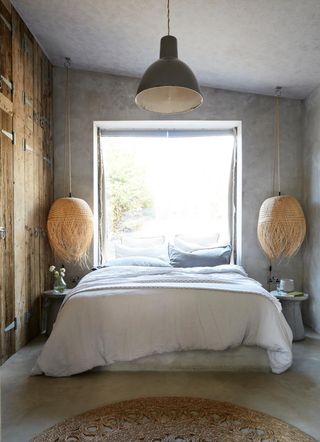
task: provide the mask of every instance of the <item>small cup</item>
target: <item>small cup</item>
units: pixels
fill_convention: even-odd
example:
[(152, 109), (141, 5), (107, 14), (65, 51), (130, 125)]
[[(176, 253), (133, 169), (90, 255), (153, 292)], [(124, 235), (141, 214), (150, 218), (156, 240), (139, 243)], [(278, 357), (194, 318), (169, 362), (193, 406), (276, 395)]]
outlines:
[(286, 292), (290, 292), (294, 291), (294, 280), (292, 279), (281, 279), (280, 282), (280, 290)]

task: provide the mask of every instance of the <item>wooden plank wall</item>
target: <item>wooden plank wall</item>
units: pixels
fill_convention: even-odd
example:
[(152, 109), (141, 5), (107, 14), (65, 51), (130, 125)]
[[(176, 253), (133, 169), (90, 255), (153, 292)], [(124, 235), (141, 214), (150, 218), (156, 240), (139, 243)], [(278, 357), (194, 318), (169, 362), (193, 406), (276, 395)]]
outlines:
[[(0, 313), (0, 362), (4, 362), (7, 358), (40, 332), (41, 322), (41, 293), (48, 288), (50, 283), (48, 267), (52, 260), (51, 250), (47, 240), (46, 221), (53, 196), (53, 151), (52, 128), (52, 67), (36, 41), (18, 14), (8, 0), (0, 0), (0, 130)], [(17, 325), (10, 330), (4, 331), (11, 325)]]

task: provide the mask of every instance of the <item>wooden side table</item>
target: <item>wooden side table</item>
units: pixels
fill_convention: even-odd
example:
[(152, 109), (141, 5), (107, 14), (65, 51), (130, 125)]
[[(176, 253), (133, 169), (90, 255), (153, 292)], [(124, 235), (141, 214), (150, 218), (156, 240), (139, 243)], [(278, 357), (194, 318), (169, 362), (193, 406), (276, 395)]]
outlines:
[(301, 308), (301, 303), (309, 298), (308, 294), (304, 294), (303, 296), (299, 296), (293, 297), (279, 294), (277, 291), (272, 291), (271, 294), (277, 298), (281, 303), (282, 307), (282, 311), (293, 333), (293, 341), (299, 341), (305, 339), (305, 332), (303, 323), (302, 319)]
[(65, 289), (64, 292), (60, 293), (53, 290), (43, 291), (43, 320), (44, 318), (43, 325), (43, 332), (45, 332), (46, 336), (50, 335), (55, 321), (60, 308), (65, 297), (72, 289)]

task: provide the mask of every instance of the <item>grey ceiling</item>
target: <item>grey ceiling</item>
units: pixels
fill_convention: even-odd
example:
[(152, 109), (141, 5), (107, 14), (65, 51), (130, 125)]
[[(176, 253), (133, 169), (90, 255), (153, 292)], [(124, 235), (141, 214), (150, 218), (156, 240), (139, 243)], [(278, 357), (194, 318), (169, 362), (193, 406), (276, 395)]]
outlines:
[[(276, 85), (284, 86), (284, 96), (304, 99), (320, 82), (320, 0), (171, 0), (171, 32), (178, 38), (180, 58), (192, 68), (202, 85), (233, 90), (272, 94)], [(62, 66), (64, 57), (69, 56), (75, 68), (140, 77), (148, 65), (158, 58), (160, 37), (166, 33), (166, 0), (11, 0), (48, 55), (53, 64)]]

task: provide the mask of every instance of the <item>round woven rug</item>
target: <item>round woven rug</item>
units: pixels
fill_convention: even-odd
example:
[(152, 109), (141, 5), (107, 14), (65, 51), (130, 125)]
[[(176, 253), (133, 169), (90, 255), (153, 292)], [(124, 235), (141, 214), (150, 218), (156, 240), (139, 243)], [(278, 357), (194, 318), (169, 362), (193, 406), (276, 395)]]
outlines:
[(33, 439), (32, 442), (100, 442), (104, 441), (123, 442), (137, 441), (154, 442), (249, 442), (309, 442), (315, 440), (291, 425), (265, 414), (228, 403), (196, 398), (168, 397), (158, 397), (133, 400), (117, 403), (89, 411), (56, 425)]

